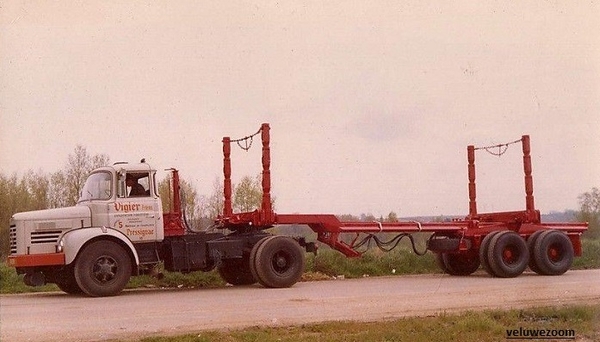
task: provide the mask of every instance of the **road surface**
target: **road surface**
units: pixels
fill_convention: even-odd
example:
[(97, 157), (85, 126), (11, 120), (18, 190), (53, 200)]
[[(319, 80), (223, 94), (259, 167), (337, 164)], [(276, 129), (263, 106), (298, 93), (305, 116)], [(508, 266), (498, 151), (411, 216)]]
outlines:
[(517, 278), (505, 279), (492, 278), (484, 274), (465, 277), (454, 277), (446, 275), (419, 275), (339, 280), (299, 283), (288, 289), (266, 289), (259, 286), (202, 289), (132, 290), (115, 297), (103, 298), (76, 297), (60, 293), (44, 293), (17, 295), (4, 295), (0, 297), (0, 341), (95, 341), (120, 338), (132, 339), (155, 335), (181, 334), (209, 329), (238, 328), (250, 326), (276, 326), (338, 320), (374, 321), (409, 316), (421, 316), (447, 312), (493, 308), (507, 309), (541, 305), (557, 306), (576, 303), (600, 303), (600, 270), (567, 271), (563, 276), (549, 277), (526, 273)]

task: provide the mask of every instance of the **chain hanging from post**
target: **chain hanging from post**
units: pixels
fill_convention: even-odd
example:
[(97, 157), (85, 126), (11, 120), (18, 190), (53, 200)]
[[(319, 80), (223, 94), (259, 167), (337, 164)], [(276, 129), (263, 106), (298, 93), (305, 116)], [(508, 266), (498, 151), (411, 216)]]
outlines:
[(247, 151), (251, 148), (254, 137), (260, 133), (262, 142), (262, 195), (261, 208), (257, 213), (257, 217), (253, 218), (253, 223), (267, 225), (272, 223), (274, 219), (274, 215), (272, 207), (270, 191), (271, 190), (270, 169), (270, 128), (268, 123), (263, 123), (256, 133), (242, 138), (233, 140), (228, 137), (223, 137), (223, 143), (224, 165), (223, 169), (224, 173), (224, 200), (223, 217), (230, 217), (233, 215), (232, 200), (231, 163), (231, 151), (230, 142), (236, 142), (241, 149)]
[(229, 141), (237, 143), (238, 146), (245, 151), (248, 151), (251, 147), (253, 142), (253, 138), (257, 135), (262, 132), (262, 126), (257, 132), (253, 134), (239, 139), (231, 140)]
[[(501, 156), (505, 153), (510, 145), (521, 142), (522, 138), (517, 140), (513, 141), (507, 143), (495, 145), (486, 146), (482, 147), (475, 147), (474, 150), (484, 150), (490, 154), (500, 157)], [(494, 151), (497, 147), (498, 151)]]

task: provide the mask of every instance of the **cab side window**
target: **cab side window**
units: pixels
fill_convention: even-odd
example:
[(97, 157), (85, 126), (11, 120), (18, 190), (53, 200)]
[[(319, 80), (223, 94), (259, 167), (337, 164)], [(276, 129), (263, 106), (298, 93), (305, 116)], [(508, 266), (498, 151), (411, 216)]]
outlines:
[(125, 178), (126, 186), (126, 191), (127, 197), (141, 197), (150, 196), (149, 177), (149, 173), (127, 173)]

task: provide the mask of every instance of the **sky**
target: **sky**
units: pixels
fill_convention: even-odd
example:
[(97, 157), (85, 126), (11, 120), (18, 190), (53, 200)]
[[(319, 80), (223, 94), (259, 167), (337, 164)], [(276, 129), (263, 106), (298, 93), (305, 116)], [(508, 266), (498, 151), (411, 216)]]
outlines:
[[(174, 167), (203, 194), (211, 195), (216, 177), (222, 177), (222, 137), (240, 138), (256, 132), (263, 122), (271, 125), (272, 189), (278, 213), (386, 214), (393, 211), (402, 217), (425, 215), (463, 215), (468, 213), (467, 145), (484, 146), (511, 142), (529, 134), (531, 138), (535, 204), (544, 213), (578, 208), (578, 195), (600, 185), (600, 4), (591, 2), (517, 1), (332, 1), (289, 2), (267, 1), (113, 1), (91, 2), (3, 1), (0, 5), (0, 173), (7, 175), (31, 170), (52, 173), (65, 167), (68, 156), (80, 144), (91, 154), (105, 153), (114, 161), (137, 162), (142, 158), (159, 170)], [(500, 158), (478, 150), (476, 157), (479, 212), (525, 209), (525, 200), (521, 146), (514, 143)], [(249, 152), (233, 149), (233, 181), (261, 172), (259, 140)]]

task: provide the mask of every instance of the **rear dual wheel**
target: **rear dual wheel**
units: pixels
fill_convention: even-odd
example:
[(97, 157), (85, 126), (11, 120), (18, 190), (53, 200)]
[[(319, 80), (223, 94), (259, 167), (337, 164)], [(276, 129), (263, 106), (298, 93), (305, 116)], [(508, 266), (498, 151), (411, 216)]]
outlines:
[[(546, 230), (534, 234), (530, 237), (532, 246), (530, 268), (535, 272), (542, 275), (560, 275), (565, 273), (572, 265), (574, 256), (574, 250), (571, 242), (567, 235), (563, 232), (555, 230)], [(535, 236), (538, 233), (540, 234)]]
[(250, 267), (249, 258), (250, 257), (246, 256), (239, 259), (230, 259), (224, 260), (222, 264), (218, 267), (218, 271), (223, 280), (230, 284), (235, 286), (244, 285), (250, 285), (256, 283), (256, 280), (252, 273)]
[(523, 273), (529, 262), (529, 254), (527, 244), (523, 238), (518, 234), (512, 231), (499, 231), (488, 234), (484, 239), (480, 247), (480, 256), (481, 262), (484, 266), (486, 272), (495, 277), (508, 278), (516, 277)]
[(273, 288), (281, 288), (290, 287), (300, 280), (305, 268), (305, 258), (303, 250), (295, 240), (289, 237), (283, 236), (271, 236), (260, 240), (253, 248), (251, 252), (249, 261), (250, 269), (256, 280), (266, 287)]

